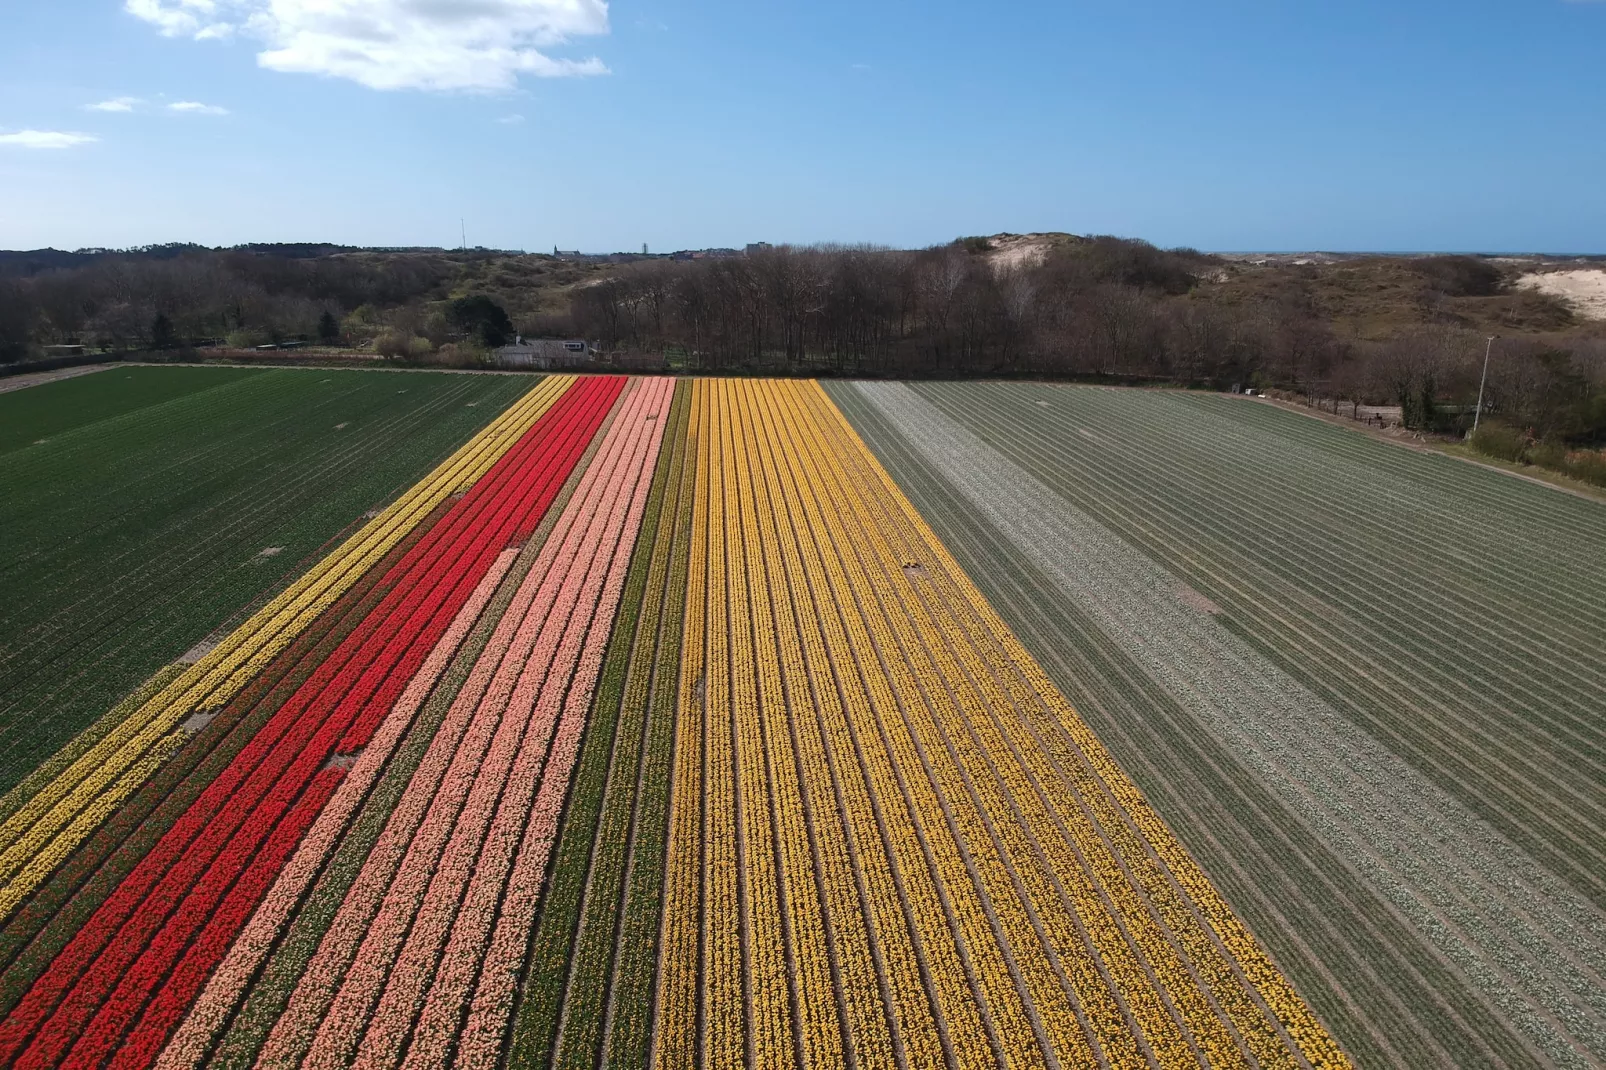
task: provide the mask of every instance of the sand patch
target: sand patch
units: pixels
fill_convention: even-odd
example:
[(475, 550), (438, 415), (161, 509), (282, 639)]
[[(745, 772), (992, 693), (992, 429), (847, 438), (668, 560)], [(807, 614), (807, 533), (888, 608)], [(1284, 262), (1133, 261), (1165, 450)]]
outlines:
[(1518, 286), (1562, 299), (1580, 316), (1592, 319), (1606, 319), (1606, 269), (1590, 268), (1526, 274), (1519, 279)]

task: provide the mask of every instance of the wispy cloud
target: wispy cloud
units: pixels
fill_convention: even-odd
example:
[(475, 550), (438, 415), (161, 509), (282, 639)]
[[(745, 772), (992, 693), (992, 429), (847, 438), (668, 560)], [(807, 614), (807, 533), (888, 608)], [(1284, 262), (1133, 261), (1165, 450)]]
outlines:
[(167, 104), (167, 110), (174, 113), (217, 116), (224, 116), (229, 114), (229, 110), (223, 107), (194, 101), (179, 101)]
[(219, 5), (215, 0), (126, 0), (125, 9), (131, 14), (155, 25), (164, 36), (193, 36), (200, 38), (223, 36), (232, 31), (232, 23), (217, 17)]
[(121, 96), (85, 106), (86, 110), (109, 113), (130, 113), (145, 102), (139, 98), (129, 96)]
[(520, 114), (510, 114), (497, 118), (495, 122), (502, 125), (516, 125), (521, 124), (525, 121), (525, 117)]
[(42, 131), (29, 129), (10, 133), (0, 133), (0, 145), (28, 149), (65, 149), (98, 141), (94, 135), (73, 132), (53, 131)]
[(371, 88), (496, 92), (516, 88), (519, 76), (556, 77), (599, 75), (609, 72), (599, 58), (576, 60), (552, 57), (548, 52), (576, 37), (609, 33), (607, 0), (125, 0), (125, 9), (166, 36), (208, 39), (241, 34), (260, 40), (266, 47), (256, 55), (259, 66), (275, 70), (349, 79)]

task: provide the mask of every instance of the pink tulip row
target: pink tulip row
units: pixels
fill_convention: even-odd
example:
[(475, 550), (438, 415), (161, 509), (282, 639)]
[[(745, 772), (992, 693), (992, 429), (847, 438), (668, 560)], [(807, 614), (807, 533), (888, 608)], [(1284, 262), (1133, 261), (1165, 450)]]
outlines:
[(650, 469), (647, 442), (654, 454), (668, 395), (667, 385), (635, 384), (570, 503), (484, 651), (359, 875), (263, 1052), (264, 1063), (295, 1062), (310, 1040), (312, 1065), (345, 1063), (358, 1042), (378, 1000), (388, 1001), (377, 1022), (393, 1021), (398, 1033), (377, 1026), (366, 1050), (391, 1051), (406, 1035), (432, 959), (427, 949), (439, 947), (469, 876), (480, 858), (485, 829), (512, 772), (516, 792), (522, 777), (533, 785), (528, 760), (513, 771), (522, 750), (544, 757), (551, 718), (543, 723), (539, 699), (548, 678), (559, 695), (565, 683), (563, 640), (600, 547), (620, 545), (624, 489), (632, 479), (645, 487)]
[[(503, 622), (518, 624), (510, 645), (493, 659), (483, 656), (481, 664), (498, 666), (475, 706), (464, 741), (459, 744), (442, 786), (416, 781), (402, 800), (405, 807), (411, 795), (430, 792), (421, 827), (405, 844), (399, 872), (390, 877), (389, 891), (376, 918), (369, 923), (370, 931), (326, 1020), (347, 1022), (345, 1030), (324, 1029), (313, 1059), (339, 1060), (328, 1052), (330, 1045), (353, 1044), (394, 964), (407, 919), (412, 917), (446, 846), (445, 842), (474, 784), (495, 784), (504, 732), (520, 725), (519, 721), (501, 719), (509, 704), (520, 705), (520, 683), (551, 660), (535, 650), (541, 628), (557, 612), (567, 572), (564, 566), (583, 545), (595, 545), (595, 533), (582, 521), (594, 512), (594, 499), (606, 493), (620, 455), (621, 436), (606, 440), (549, 545), (556, 544), (525, 580), (536, 591), (516, 617), (517, 602)], [(368, 878), (370, 867), (366, 867), (358, 880)], [(489, 808), (481, 799), (481, 811)]]
[[(391, 1066), (398, 1054), (455, 917), (458, 937), (478, 920), (490, 923), (520, 827), (529, 812), (529, 797), (539, 779), (561, 699), (593, 617), (605, 572), (599, 566), (618, 544), (629, 482), (645, 483), (643, 441), (659, 424), (642, 422), (640, 410), (632, 421), (626, 413), (618, 421), (626, 450), (608, 485), (602, 508), (589, 510), (589, 533), (579, 556), (570, 564), (555, 612), (550, 616), (508, 708), (441, 860), (434, 867), (429, 887), (358, 1054), (358, 1066)], [(448, 950), (443, 962), (456, 967), (461, 984), (472, 978), (477, 942), (472, 934), (461, 937), (469, 946)], [(489, 903), (473, 901), (474, 890), (494, 889)], [(459, 912), (467, 884), (470, 898)], [(438, 1028), (430, 1036), (448, 1042)], [(412, 1055), (419, 1055), (418, 1037)]]
[(517, 548), (504, 549), (408, 685), (309, 832), (209, 982), (194, 1007), (156, 1063), (158, 1070), (178, 1070), (198, 1065), (239, 1004), (249, 984), (301, 900), (336, 847), (339, 840), (456, 651), (482, 613), (519, 553)]
[[(674, 388), (672, 380), (651, 380), (655, 396), (649, 454), (635, 484), (623, 532), (617, 542), (578, 665), (563, 702), (562, 717), (547, 760), (547, 766), (497, 914), (496, 909), (481, 909), (474, 915), (488, 924), (494, 913), (496, 922), (479, 969), (468, 1016), (457, 1044), (457, 1066), (492, 1067), (497, 1065), (515, 990), (576, 758), (623, 590), (632, 553), (644, 514)], [(431, 1055), (444, 1058), (445, 1048), (430, 1049), (416, 1037), (407, 1064), (422, 1069)], [(467, 1000), (466, 982), (462, 992), (443, 991), (436, 1014), (457, 1013), (457, 1000)], [(434, 992), (424, 1011), (424, 1023), (438, 1003)], [(456, 962), (449, 949), (446, 962)]]

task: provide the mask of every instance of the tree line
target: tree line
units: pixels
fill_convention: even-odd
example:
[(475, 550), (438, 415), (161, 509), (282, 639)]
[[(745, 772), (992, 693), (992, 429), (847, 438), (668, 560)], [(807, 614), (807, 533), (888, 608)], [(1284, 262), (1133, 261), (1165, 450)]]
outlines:
[[(1163, 250), (1132, 240), (1093, 237), (1050, 248), (1043, 255), (1002, 265), (981, 238), (917, 252), (848, 247), (772, 248), (738, 260), (638, 263), (572, 293), (574, 330), (620, 356), (658, 355), (669, 368), (716, 374), (796, 374), (906, 378), (1020, 377), (1288, 390), (1339, 405), (1398, 405), (1407, 427), (1450, 431), (1467, 421), (1477, 393), (1487, 338), (1441, 307), (1456, 298), (1495, 297), (1511, 288), (1501, 269), (1474, 257), (1430, 257), (1408, 262), (1420, 280), (1419, 321), (1381, 341), (1348, 335), (1296, 290), (1230, 302), (1213, 296), (1211, 280), (1226, 272), (1224, 261), (1189, 250)], [(1540, 437), (1606, 443), (1606, 333), (1524, 333), (1501, 340), (1485, 389), (1485, 404)]]
[(76, 344), (95, 351), (168, 350), (222, 343), (238, 347), (292, 339), (360, 346), (394, 360), (475, 365), (512, 336), (585, 338), (617, 366), (699, 373), (900, 377), (1026, 377), (1289, 390), (1356, 413), (1364, 405), (1397, 405), (1409, 427), (1448, 431), (1463, 426), (1478, 390), (1489, 324), (1467, 320), (1469, 301), (1535, 314), (1497, 342), (1485, 390), (1486, 407), (1529, 439), (1606, 443), (1606, 331), (1569, 324), (1566, 310), (1517, 293), (1501, 267), (1474, 257), (1395, 258), (1382, 265), (1408, 287), (1410, 320), (1384, 331), (1356, 332), (1320, 295), (1324, 276), (1314, 267), (1261, 269), (1259, 289), (1229, 284), (1243, 269), (1217, 257), (1112, 237), (1060, 238), (1023, 251), (977, 237), (923, 250), (836, 246), (766, 248), (746, 257), (685, 261), (656, 259), (584, 269), (543, 257), (477, 252), (347, 250), (322, 246), (253, 247), (219, 251), (176, 245), (126, 252), (0, 254), (0, 363), (38, 356), (45, 345)]

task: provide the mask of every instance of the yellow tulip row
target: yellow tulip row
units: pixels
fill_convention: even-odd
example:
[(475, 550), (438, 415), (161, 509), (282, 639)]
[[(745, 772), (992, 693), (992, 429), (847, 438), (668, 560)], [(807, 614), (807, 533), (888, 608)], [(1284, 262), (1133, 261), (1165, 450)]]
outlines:
[[(916, 680), (909, 659), (912, 651), (884, 577), (865, 568), (873, 534), (851, 505), (833, 445), (823, 440), (819, 414), (810, 407), (812, 386), (789, 384), (774, 389), (782, 414), (783, 450), (795, 458), (802, 518), (818, 547), (824, 611), (834, 603), (844, 622), (846, 641), (835, 645), (832, 658), (850, 673), (856, 667), (866, 690), (852, 709), (887, 767), (877, 788), (889, 799), (903, 798), (906, 821), (917, 829), (928, 858), (923, 872), (913, 863), (904, 870), (912, 890), (927, 884), (941, 895), (947, 909), (948, 933), (933, 923), (925, 937), (927, 949), (955, 952), (935, 979), (946, 995), (941, 1004), (960, 1063), (983, 1066), (1000, 1056), (1012, 1065), (1044, 1065), (1044, 1040), (1068, 1054), (1088, 1051), (1073, 1020), (1068, 1033), (1049, 1011), (1066, 1009), (1043, 956), (1020, 953), (1038, 941), (1031, 916), (1022, 908), (1007, 871), (986, 844), (987, 831), (965, 797), (966, 788), (945, 757), (931, 748), (930, 705), (942, 680)], [(984, 1032), (973, 1029), (966, 1017), (951, 1014), (966, 987), (986, 1015)]]
[[(784, 976), (778, 993), (772, 975), (779, 969), (792, 971), (799, 996), (794, 1042), (810, 1065), (842, 1065), (843, 1057), (811, 848), (789, 726), (786, 693), (779, 667), (773, 588), (767, 573), (761, 524), (761, 489), (755, 481), (753, 452), (757, 444), (749, 415), (730, 389), (722, 390), (729, 447), (722, 458), (729, 472), (728, 485), (748, 492), (736, 494), (741, 552), (730, 554), (733, 589), (745, 589), (746, 614), (732, 601), (731, 621), (734, 644), (739, 654), (732, 677), (743, 784), (766, 784), (774, 822), (749, 821), (745, 830), (748, 859), (769, 857), (762, 839), (767, 832), (776, 843), (779, 860), (763, 869), (767, 881), (752, 880), (754, 970), (766, 980), (763, 1020), (776, 1020), (767, 1030), (778, 1041), (793, 1034)], [(779, 1059), (791, 1063), (791, 1050), (778, 1047), (759, 1058), (766, 1066)], [(759, 817), (763, 802), (754, 799), (747, 811)], [(774, 887), (765, 887), (772, 870)]]
[(574, 382), (572, 375), (546, 378), (410, 490), (269, 603), (71, 763), (0, 827), (0, 921), (11, 914), (30, 892), (183, 742), (180, 722), (195, 711), (221, 708), (256, 674), (447, 498), (477, 481)]
[[(1096, 828), (1084, 829), (1076, 799), (1050, 799), (1053, 783), (1031, 761), (1037, 749), (1011, 736), (1013, 697), (1001, 693), (996, 676), (1000, 665), (984, 663), (973, 647), (986, 633), (955, 629), (947, 615), (946, 594), (934, 595), (949, 576), (925, 564), (931, 555), (901, 535), (883, 496), (856, 494), (852, 488), (876, 485), (875, 475), (858, 464), (841, 476), (867, 538), (869, 577), (904, 644), (909, 667), (900, 686), (921, 690), (932, 713), (920, 727), (930, 747), (949, 761), (937, 764), (940, 777), (962, 781), (950, 790), (958, 815), (970, 817), (965, 835), (993, 870), (1000, 913), (1014, 908), (1006, 881), (1012, 880), (1037, 933), (1020, 932), (1016, 945), (1024, 975), (1032, 965), (1046, 974), (1027, 983), (1057, 1051), (1083, 1059), (1090, 1039), (1114, 1065), (1140, 1064), (1146, 1059), (1139, 1036), (1163, 1066), (1192, 1063), (1194, 1052), (1157, 977), (1169, 966), (1165, 932), (1153, 932), (1143, 905), (1117, 859), (1109, 856)], [(894, 570), (899, 561), (918, 561), (925, 575), (915, 583)], [(842, 460), (853, 461), (852, 446), (839, 432), (831, 444)]]
[[(907, 907), (898, 892), (896, 852), (882, 834), (883, 816), (877, 798), (866, 783), (826, 645), (842, 642), (840, 631), (826, 632), (837, 623), (814, 605), (803, 555), (813, 547), (795, 528), (787, 507), (796, 501), (796, 489), (783, 482), (779, 442), (767, 391), (744, 383), (751, 420), (765, 425), (750, 436), (763, 457), (759, 475), (750, 481), (754, 493), (762, 495), (776, 536), (757, 545), (758, 564), (775, 572), (777, 558), (784, 573), (770, 582), (771, 597), (788, 606), (778, 630), (786, 653), (781, 665), (802, 761), (799, 790), (811, 797), (819, 859), (817, 877), (829, 907), (849, 1037), (861, 1066), (892, 1066), (900, 1047), (908, 1052), (910, 1065), (928, 1065), (943, 1058), (939, 1023), (932, 1013), (921, 953), (907, 926)], [(815, 989), (804, 996), (818, 1008), (829, 1008), (827, 992)], [(906, 856), (919, 854), (911, 834), (903, 839)], [(800, 872), (793, 884), (804, 886), (811, 875)]]
[(1344, 1056), (1169, 831), (993, 611), (816, 384), (708, 380), (695, 384), (689, 447), (696, 451), (695, 502), (655, 1049), (660, 1066), (839, 1065), (896, 1065), (1181, 1065), (1347, 1066)]
[(694, 460), (693, 505), (676, 727), (660, 942), (660, 961), (654, 1020), (654, 1066), (687, 1067), (697, 1064), (699, 1051), (698, 992), (700, 986), (703, 852), (705, 796), (703, 779), (706, 670), (703, 641), (706, 610), (709, 486), (707, 393), (694, 383), (685, 447), (687, 457)]
[[(981, 689), (982, 709), (1024, 711), (1024, 718), (997, 717), (999, 728), (1013, 738), (1004, 740), (1043, 794), (1044, 811), (1025, 821), (1034, 831), (1054, 827), (1079, 842), (1085, 859), (1103, 872), (1104, 887), (1148, 957), (1148, 967), (1200, 1050), (1215, 1062), (1334, 1067), (1349, 1065), (1346, 1057), (1126, 775), (967, 578), (941, 542), (822, 392), (819, 407), (834, 417), (842, 456), (852, 458), (850, 485), (879, 487), (886, 514), (870, 530), (893, 534), (890, 553), (929, 556), (936, 597), (926, 600), (927, 618)], [(1087, 826), (1079, 836), (1075, 816), (1081, 807)], [(1191, 1053), (1176, 1051), (1178, 1062), (1193, 1063)]]
[[(873, 848), (861, 853), (861, 877), (882, 900), (873, 927), (884, 945), (882, 957), (902, 1046), (911, 1065), (939, 1065), (949, 1050), (962, 1065), (985, 1065), (993, 1060), (989, 1032), (969, 980), (974, 971), (954, 935), (956, 917), (973, 924), (980, 912), (966, 911), (963, 897), (956, 903), (952, 888), (932, 879), (935, 846), (940, 852), (943, 838), (930, 836), (929, 821), (941, 819), (908, 797), (905, 772), (887, 752), (885, 717), (889, 710), (881, 676), (869, 666), (858, 667), (853, 651), (869, 650), (862, 616), (830, 588), (839, 584), (828, 531), (810, 508), (816, 498), (811, 473), (792, 437), (785, 393), (770, 383), (749, 386), (767, 412), (766, 436), (773, 440), (777, 460), (766, 475), (774, 483), (799, 547), (804, 588), (794, 595), (810, 594), (805, 614), (817, 622), (819, 632), (809, 658), (835, 679), (828, 691), (823, 741), (860, 812), (853, 816), (861, 845)], [(946, 883), (963, 880), (963, 864), (950, 859)]]
[[(844, 1032), (860, 1066), (896, 1066), (896, 1058), (879, 993), (878, 976), (869, 948), (838, 802), (832, 795), (830, 765), (810, 694), (831, 685), (821, 674), (823, 648), (817, 629), (799, 630), (815, 616), (812, 605), (797, 605), (808, 593), (785, 508), (786, 493), (769, 487), (775, 465), (774, 438), (763, 430), (764, 412), (738, 408), (747, 448), (744, 482), (752, 488), (751, 505), (744, 513), (747, 564), (768, 596), (758, 602), (754, 618), (761, 683), (774, 752), (772, 781), (779, 795), (778, 810), (787, 816), (788, 850), (784, 867), (789, 883), (792, 940), (799, 964), (802, 1049), (809, 1065), (844, 1066)], [(838, 938), (827, 939), (827, 918)], [(838, 982), (833, 993), (833, 949)]]

